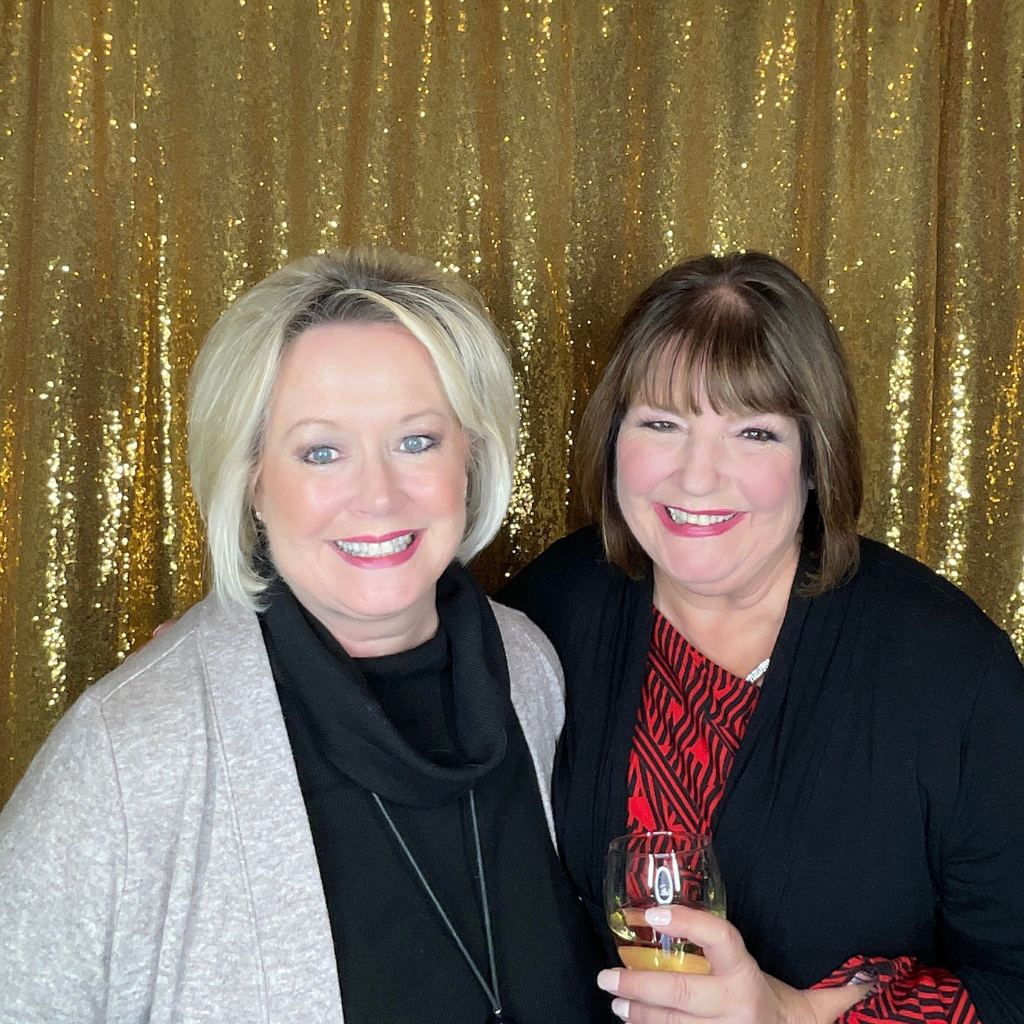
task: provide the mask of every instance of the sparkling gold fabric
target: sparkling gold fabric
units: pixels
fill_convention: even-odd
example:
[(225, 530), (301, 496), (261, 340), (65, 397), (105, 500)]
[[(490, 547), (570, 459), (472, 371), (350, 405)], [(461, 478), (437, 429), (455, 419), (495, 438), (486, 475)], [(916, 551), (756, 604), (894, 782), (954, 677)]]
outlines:
[(478, 285), (511, 343), (523, 402), (522, 454), (512, 508), (501, 539), (479, 564), (490, 585), (583, 518), (572, 491), (572, 442), (581, 411), (607, 357), (610, 332), (632, 294), (670, 262), (710, 248), (761, 247), (788, 259), (826, 296), (852, 356), (864, 426), (869, 479), (863, 529), (920, 558), (966, 588), (1024, 649), (1024, 428), (1018, 404), (1024, 360), (1021, 143), (1024, 138), (1024, 5), (1017, 0), (506, 0), (172, 0), (7, 0), (0, 8), (0, 728), (0, 802), (5, 798), (48, 730), (79, 692), (204, 591), (202, 537), (184, 468), (186, 373), (202, 337), (229, 300), (285, 260), (324, 247), (374, 241), (431, 256)]

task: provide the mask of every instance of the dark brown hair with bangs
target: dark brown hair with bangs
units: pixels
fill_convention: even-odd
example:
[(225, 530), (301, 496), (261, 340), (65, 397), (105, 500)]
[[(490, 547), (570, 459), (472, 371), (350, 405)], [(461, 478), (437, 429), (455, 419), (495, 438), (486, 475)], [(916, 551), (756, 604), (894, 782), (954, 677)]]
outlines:
[(818, 570), (804, 592), (818, 594), (837, 586), (855, 570), (858, 558), (856, 528), (862, 497), (861, 451), (852, 386), (839, 339), (820, 300), (793, 270), (775, 258), (757, 251), (716, 256), (708, 254), (673, 267), (654, 282), (633, 304), (619, 330), (614, 354), (584, 413), (578, 455), (581, 483), (592, 512), (598, 517), (609, 559), (637, 578), (652, 564), (624, 521), (616, 496), (616, 450), (620, 426), (630, 405), (637, 401), (699, 413), (704, 400), (717, 412), (764, 412), (791, 416), (799, 425), (804, 478), (812, 484), (802, 524), (801, 547), (818, 558)]

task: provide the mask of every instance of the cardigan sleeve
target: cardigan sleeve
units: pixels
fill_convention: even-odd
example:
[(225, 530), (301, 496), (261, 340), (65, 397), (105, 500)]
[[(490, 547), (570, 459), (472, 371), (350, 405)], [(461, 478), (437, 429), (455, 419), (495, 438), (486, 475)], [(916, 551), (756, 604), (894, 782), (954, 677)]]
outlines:
[(1024, 750), (1024, 671), (1007, 637), (1001, 632), (993, 644), (992, 656), (962, 737), (960, 782), (951, 825), (942, 850), (940, 945), (953, 972), (962, 980), (984, 1024), (1022, 1024), (1024, 1020), (1024, 772), (1020, 766)]
[(856, 980), (875, 983), (871, 994), (840, 1017), (837, 1024), (890, 1024), (909, 1021), (932, 1021), (950, 1024), (1022, 1024), (1024, 1020), (1024, 884), (1024, 775), (1017, 766), (1024, 750), (1024, 671), (1004, 633), (993, 642), (992, 654), (962, 735), (959, 752), (960, 782), (951, 823), (941, 849), (940, 911), (937, 917), (939, 945), (951, 970), (923, 964), (912, 958), (853, 957), (816, 987), (832, 987)]
[(491, 605), (501, 631), (509, 669), (512, 701), (532, 758), (545, 814), (552, 840), (556, 844), (551, 792), (551, 778), (556, 746), (564, 721), (564, 681), (560, 663), (550, 642), (537, 626), (522, 613), (492, 601)]
[(59, 721), (0, 815), (0, 1022), (80, 1023), (106, 1020), (110, 944), (124, 872), (126, 831), (112, 752), (99, 703), (85, 696)]

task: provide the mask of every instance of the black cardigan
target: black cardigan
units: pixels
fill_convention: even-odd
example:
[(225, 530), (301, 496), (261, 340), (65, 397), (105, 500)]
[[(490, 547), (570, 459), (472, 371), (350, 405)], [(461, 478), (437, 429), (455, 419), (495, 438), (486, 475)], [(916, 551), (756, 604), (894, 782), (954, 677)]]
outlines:
[[(762, 690), (713, 821), (714, 842), (726, 884), (728, 913), (763, 970), (791, 984), (807, 988), (855, 954), (890, 957), (908, 955), (952, 971), (962, 979), (984, 1024), (1024, 1023), (1024, 671), (1007, 637), (958, 589), (915, 561), (874, 542), (861, 540), (861, 566), (850, 582), (818, 598), (792, 596)], [(606, 844), (626, 829), (627, 765), (645, 672), (652, 622), (652, 577), (635, 581), (604, 559), (597, 531), (589, 527), (555, 544), (506, 586), (497, 599), (525, 611), (547, 633), (563, 662), (567, 687), (567, 719), (554, 777), (556, 825), (566, 866), (595, 919), (602, 922), (601, 883)], [(797, 580), (813, 566), (804, 558)]]

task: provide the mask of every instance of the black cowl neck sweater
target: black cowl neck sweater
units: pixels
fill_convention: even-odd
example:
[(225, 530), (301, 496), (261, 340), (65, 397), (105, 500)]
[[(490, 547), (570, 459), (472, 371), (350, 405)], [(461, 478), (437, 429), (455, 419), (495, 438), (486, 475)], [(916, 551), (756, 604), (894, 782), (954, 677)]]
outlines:
[(469, 796), (474, 791), (503, 1012), (517, 1023), (612, 1021), (593, 979), (606, 960), (589, 919), (564, 874), (549, 837), (529, 750), (511, 703), (509, 674), (498, 626), (486, 598), (468, 571), (453, 563), (437, 584), (438, 634), (419, 648), (382, 658), (354, 660), (278, 578), (272, 582), (260, 620), (308, 814), (331, 925), (347, 1024), (442, 1022), (484, 1024), (493, 1009), (372, 799), (379, 795), (486, 980), (490, 978)]

